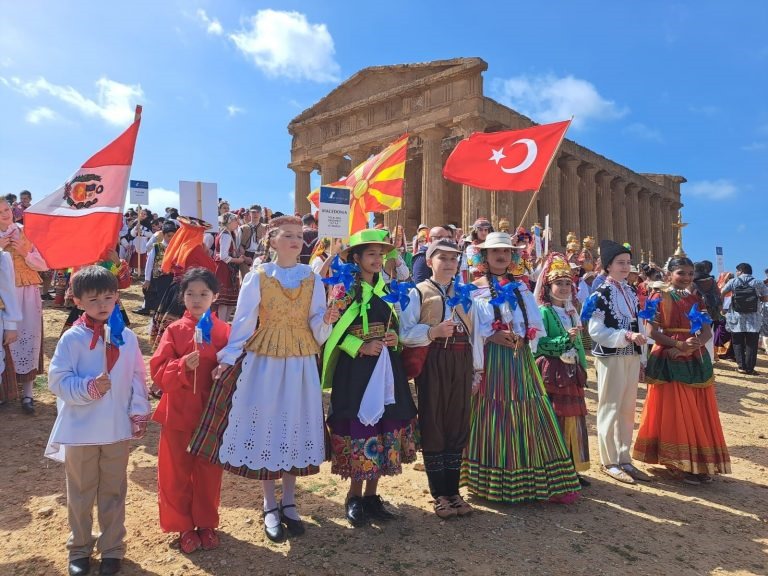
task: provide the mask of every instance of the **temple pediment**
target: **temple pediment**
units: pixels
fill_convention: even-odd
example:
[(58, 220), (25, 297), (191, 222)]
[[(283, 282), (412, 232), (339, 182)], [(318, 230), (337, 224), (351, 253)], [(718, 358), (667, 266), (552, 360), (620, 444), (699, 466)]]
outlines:
[(342, 109), (354, 104), (367, 102), (371, 99), (412, 89), (416, 90), (425, 85), (433, 85), (447, 78), (464, 74), (473, 69), (483, 72), (487, 67), (487, 63), (482, 58), (459, 58), (423, 63), (368, 67), (356, 73), (313, 106), (303, 112), (292, 120), (289, 127), (319, 116)]

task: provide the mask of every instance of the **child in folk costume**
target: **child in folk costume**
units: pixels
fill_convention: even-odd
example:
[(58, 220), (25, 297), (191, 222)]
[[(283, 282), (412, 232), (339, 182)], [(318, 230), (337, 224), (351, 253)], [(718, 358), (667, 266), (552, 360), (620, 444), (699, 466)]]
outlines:
[(164, 255), (170, 241), (177, 230), (176, 224), (167, 220), (163, 225), (161, 238), (153, 243), (148, 250), (145, 271), (145, 278), (142, 288), (145, 298), (142, 308), (135, 310), (135, 313), (148, 316), (157, 309), (163, 296), (173, 280), (173, 273), (161, 271)]
[(239, 267), (244, 261), (245, 257), (240, 254), (235, 237), (235, 233), (239, 226), (238, 215), (230, 212), (221, 216), (222, 229), (216, 238), (215, 249), (215, 274), (221, 288), (221, 292), (217, 304), (219, 318), (226, 322), (229, 318), (230, 312), (238, 302), (238, 296), (240, 289)]
[(148, 245), (153, 236), (152, 225), (152, 215), (148, 209), (142, 209), (133, 227), (131, 227), (129, 234), (133, 249), (130, 254), (129, 261), (130, 268), (135, 271), (137, 278), (141, 275), (146, 259)]
[(96, 501), (101, 535), (94, 541), (102, 557), (99, 574), (116, 574), (125, 552), (125, 505), (130, 439), (144, 436), (151, 409), (147, 397), (144, 363), (136, 335), (126, 328), (117, 333), (105, 329), (105, 325), (115, 309), (117, 296), (117, 278), (101, 266), (89, 266), (79, 271), (72, 279), (74, 298), (85, 314), (59, 340), (49, 366), (48, 387), (57, 397), (58, 414), (51, 433), (45, 455), (65, 464), (68, 514), (71, 531), (67, 544), (69, 552), (69, 575), (88, 574), (94, 543), (92, 535), (93, 506)]
[[(296, 477), (317, 474), (325, 455), (322, 396), (316, 358), (329, 335), (338, 312), (326, 308), (324, 287), (320, 279), (308, 266), (296, 263), (302, 247), (302, 228), (300, 218), (286, 216), (271, 220), (268, 234), (270, 246), (278, 253), (276, 260), (258, 267), (247, 275), (242, 288), (228, 343), (218, 354), (220, 379), (215, 385), (201, 424), (193, 438), (190, 450), (238, 475), (261, 480), (264, 493), (264, 513), (265, 533), (269, 539), (280, 543), (286, 537), (284, 523), (291, 536), (303, 535), (305, 528), (296, 507), (295, 494)], [(282, 478), (282, 500), (278, 503), (275, 493), (275, 480)]]
[[(158, 453), (158, 497), (161, 529), (165, 532), (179, 532), (180, 549), (185, 553), (191, 553), (200, 548), (207, 550), (218, 548), (219, 539), (214, 529), (218, 526), (222, 468), (202, 458), (189, 454), (187, 448), (209, 399), (213, 383), (213, 371), (218, 365), (217, 354), (227, 343), (231, 328), (209, 312), (218, 292), (218, 283), (213, 273), (203, 268), (190, 268), (179, 285), (186, 309), (183, 317), (167, 327), (149, 364), (153, 382), (164, 392), (152, 419), (162, 425)], [(208, 342), (201, 341), (205, 330)], [(208, 322), (207, 326), (197, 327)]]
[(524, 284), (514, 281), (508, 270), (512, 262), (513, 245), (509, 234), (493, 232), (479, 245), (488, 274), (477, 281), (473, 307), (473, 350), (474, 368), (472, 414), (469, 439), (462, 465), (461, 482), (477, 495), (492, 501), (511, 503), (548, 499), (560, 503), (570, 503), (578, 497), (579, 482), (570, 457), (563, 441), (556, 418), (533, 358), (538, 336), (544, 333), (544, 326), (533, 296)]
[(597, 288), (585, 305), (595, 309), (589, 320), (588, 328), (593, 344), (593, 352), (597, 374), (598, 397), (597, 418), (598, 446), (603, 472), (618, 481), (633, 484), (636, 480), (649, 481), (650, 477), (632, 464), (630, 449), (634, 425), (637, 391), (641, 365), (644, 361), (644, 349), (647, 339), (639, 324), (637, 296), (626, 281), (631, 269), (631, 253), (630, 248), (609, 240), (602, 240), (600, 244), (600, 258), (607, 275), (604, 283)]
[(17, 325), (17, 338), (10, 346), (17, 380), (22, 386), (21, 406), (24, 413), (31, 415), (35, 413), (33, 395), (33, 387), (35, 378), (42, 369), (42, 343), (43, 339), (42, 304), (40, 292), (41, 278), (39, 273), (48, 269), (42, 256), (27, 238), (21, 225), (14, 223), (11, 207), (5, 198), (0, 198), (0, 248), (10, 253), (13, 260), (17, 297), (22, 314), (22, 319)]
[(352, 235), (348, 247), (339, 254), (349, 265), (354, 264), (359, 268), (349, 292), (336, 291), (334, 306), (345, 308), (325, 348), (323, 368), (323, 388), (332, 387), (330, 406), (327, 421), (331, 437), (332, 472), (351, 481), (346, 501), (346, 517), (354, 527), (363, 526), (371, 520), (387, 520), (395, 517), (378, 494), (378, 481), (383, 476), (400, 474), (403, 464), (414, 461), (416, 453), (413, 422), (416, 410), (397, 347), (398, 343), (397, 330), (398, 321), (393, 305), (382, 299), (388, 292), (381, 276), (384, 258), (394, 247), (382, 241), (381, 230), (367, 229)]
[(471, 389), (473, 373), (472, 349), (470, 344), (472, 320), (462, 304), (457, 302), (453, 307), (448, 303), (457, 296), (454, 281), (457, 276), (461, 252), (456, 244), (447, 239), (430, 243), (426, 254), (427, 264), (432, 271), (432, 277), (413, 288), (410, 293), (410, 303), (402, 314), (400, 333), (401, 342), (408, 347), (427, 347), (424, 363), (416, 380), (418, 395), (418, 416), (425, 467), (436, 515), (441, 518), (468, 515), (473, 509), (458, 494), (462, 455), (469, 434)]
[(164, 252), (161, 273), (173, 275), (173, 280), (161, 299), (153, 318), (150, 335), (150, 340), (155, 350), (166, 327), (183, 316), (185, 309), (179, 294), (180, 282), (186, 270), (195, 267), (203, 267), (213, 272), (215, 271), (215, 263), (202, 243), (204, 233), (212, 226), (204, 221), (193, 217), (179, 216), (178, 221), (181, 227), (173, 236)]
[(17, 340), (17, 324), (23, 320), (17, 294), (12, 256), (6, 251), (0, 249), (0, 373), (1, 377), (0, 386), (0, 404), (18, 398), (16, 374), (10, 349), (10, 345)]
[(731, 473), (730, 460), (719, 417), (711, 358), (705, 344), (712, 336), (711, 327), (700, 320), (699, 332), (692, 333), (692, 309), (695, 305), (700, 312), (707, 309), (703, 297), (691, 290), (694, 273), (693, 263), (686, 257), (673, 257), (667, 265), (670, 276), (670, 286), (665, 290), (652, 294), (650, 299), (659, 302), (650, 335), (655, 340), (646, 369), (647, 395), (641, 416), (640, 425), (633, 452), (635, 458), (644, 462), (663, 464), (682, 477), (683, 481), (690, 484), (711, 483), (715, 473)]
[[(565, 444), (577, 472), (589, 470), (589, 452), (585, 394), (587, 361), (581, 335), (582, 326), (577, 308), (578, 300), (571, 265), (563, 254), (551, 253), (545, 262), (538, 278), (534, 293), (542, 318), (545, 332), (537, 340), (536, 363), (559, 424)], [(589, 486), (590, 482), (579, 474), (579, 480), (582, 486)]]

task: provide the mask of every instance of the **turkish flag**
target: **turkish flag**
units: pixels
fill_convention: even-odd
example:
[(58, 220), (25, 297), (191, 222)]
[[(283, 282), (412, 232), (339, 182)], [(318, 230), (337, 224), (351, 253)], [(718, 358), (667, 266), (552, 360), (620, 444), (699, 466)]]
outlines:
[(523, 192), (539, 190), (552, 158), (562, 142), (571, 120), (522, 129), (490, 133), (476, 132), (459, 142), (447, 160), (443, 170), (443, 175), (446, 179), (463, 184), (490, 190)]

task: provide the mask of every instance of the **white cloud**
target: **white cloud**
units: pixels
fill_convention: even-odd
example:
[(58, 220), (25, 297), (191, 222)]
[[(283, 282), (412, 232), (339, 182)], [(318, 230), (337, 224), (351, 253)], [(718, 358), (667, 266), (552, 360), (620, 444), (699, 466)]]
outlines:
[(245, 112), (246, 111), (242, 108), (234, 105), (229, 105), (228, 107), (227, 105), (227, 110), (229, 117), (233, 117), (239, 114), (241, 114)]
[(56, 113), (49, 108), (45, 107), (39, 107), (29, 111), (25, 117), (26, 121), (32, 124), (38, 124), (42, 122), (52, 120), (56, 118)]
[(325, 24), (310, 24), (304, 14), (295, 11), (289, 12), (267, 9), (259, 11), (248, 19), (243, 30), (228, 36), (245, 56), (250, 58), (257, 67), (272, 76), (282, 76), (294, 79), (305, 79), (321, 82), (335, 82), (339, 80), (340, 66), (334, 59), (335, 49), (333, 39)]
[(217, 18), (211, 18), (207, 15), (206, 11), (202, 9), (198, 9), (196, 12), (196, 17), (202, 24), (206, 26), (206, 32), (209, 34), (218, 36), (223, 34), (223, 28), (221, 24)]
[(691, 196), (713, 200), (722, 200), (730, 198), (737, 194), (738, 190), (735, 184), (729, 180), (725, 179), (712, 180), (714, 181), (705, 180), (689, 183), (683, 189), (683, 193)]
[(641, 139), (658, 142), (663, 142), (663, 138), (661, 134), (658, 130), (649, 127), (641, 123), (637, 122), (629, 125), (623, 130), (626, 133), (637, 137)]
[(12, 58), (7, 56), (0, 58), (0, 68), (8, 68), (12, 66), (13, 66), (14, 62)]
[(505, 79), (494, 79), (491, 83), (491, 93), (495, 99), (538, 122), (544, 123), (564, 120), (574, 115), (572, 127), (581, 128), (591, 121), (610, 120), (622, 117), (628, 113), (628, 108), (618, 106), (615, 102), (603, 98), (592, 83), (569, 75), (561, 78), (550, 74), (537, 76), (521, 76)]
[(2, 83), (30, 98), (34, 98), (42, 94), (47, 94), (75, 108), (85, 115), (97, 117), (111, 124), (118, 125), (128, 124), (133, 121), (135, 104), (143, 98), (144, 94), (140, 85), (129, 85), (114, 81), (104, 77), (95, 82), (99, 92), (94, 100), (85, 96), (72, 87), (53, 84), (41, 77), (36, 80), (27, 82), (23, 81), (16, 76), (10, 79), (0, 78)]
[[(165, 216), (165, 207), (172, 207), (179, 208), (179, 193), (176, 191), (157, 187), (149, 189), (149, 208), (151, 212), (156, 213), (160, 216)], [(136, 207), (129, 203), (130, 199), (127, 195), (126, 205), (124, 210), (130, 207)]]

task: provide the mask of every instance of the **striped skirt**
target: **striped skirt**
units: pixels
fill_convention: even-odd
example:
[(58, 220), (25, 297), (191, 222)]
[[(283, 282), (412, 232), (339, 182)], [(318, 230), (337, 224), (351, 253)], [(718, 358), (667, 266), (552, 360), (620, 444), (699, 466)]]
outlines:
[(566, 448), (553, 410), (528, 346), (518, 350), (491, 343), (485, 347), (485, 376), (472, 400), (472, 415), (469, 440), (462, 465), (461, 484), (477, 495), (491, 501), (513, 503), (561, 498), (581, 489), (570, 454)]

